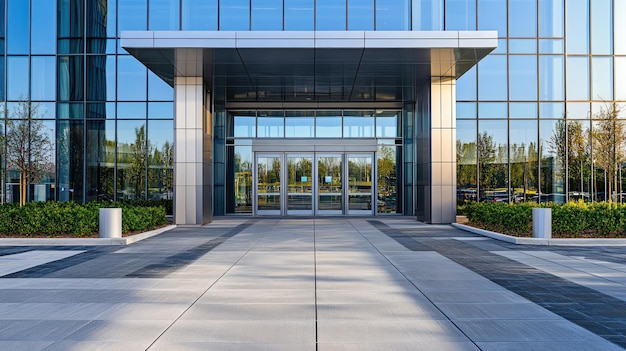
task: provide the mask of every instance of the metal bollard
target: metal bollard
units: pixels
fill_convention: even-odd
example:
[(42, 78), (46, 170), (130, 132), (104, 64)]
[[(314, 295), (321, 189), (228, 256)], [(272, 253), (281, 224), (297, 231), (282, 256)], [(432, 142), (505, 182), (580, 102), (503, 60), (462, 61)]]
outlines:
[(551, 208), (532, 208), (532, 226), (533, 238), (551, 239), (552, 233), (552, 223)]
[(99, 238), (122, 238), (122, 208), (100, 208), (99, 213)]

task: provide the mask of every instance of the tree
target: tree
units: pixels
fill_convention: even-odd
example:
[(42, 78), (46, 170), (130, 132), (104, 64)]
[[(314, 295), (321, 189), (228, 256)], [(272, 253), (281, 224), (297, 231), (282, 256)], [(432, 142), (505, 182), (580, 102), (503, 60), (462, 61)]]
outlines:
[(129, 179), (134, 193), (134, 199), (143, 199), (145, 195), (147, 158), (150, 153), (151, 145), (146, 139), (145, 126), (143, 125), (135, 129), (136, 141), (130, 145), (131, 152), (129, 165), (127, 170)]
[(6, 158), (8, 170), (19, 172), (20, 205), (24, 205), (27, 200), (27, 190), (29, 184), (38, 182), (45, 174), (54, 173), (53, 159), (54, 143), (49, 138), (48, 130), (39, 118), (39, 105), (28, 101), (20, 101), (16, 106), (7, 122), (7, 132), (5, 137), (6, 147)]
[(626, 138), (626, 126), (623, 119), (620, 118), (620, 107), (615, 103), (607, 104), (597, 113), (593, 117), (598, 120), (593, 129), (592, 135), (593, 141), (593, 157), (598, 166), (604, 169), (607, 175), (607, 182), (608, 188), (605, 197), (608, 201), (612, 201), (612, 195), (613, 189), (618, 189), (618, 165), (625, 159), (624, 146)]
[(496, 149), (495, 144), (493, 141), (493, 137), (486, 132), (478, 135), (477, 144), (477, 149), (479, 172), (481, 187), (480, 186), (481, 197), (484, 197), (484, 191), (488, 188), (493, 188), (496, 184), (494, 164), (493, 164), (496, 158)]

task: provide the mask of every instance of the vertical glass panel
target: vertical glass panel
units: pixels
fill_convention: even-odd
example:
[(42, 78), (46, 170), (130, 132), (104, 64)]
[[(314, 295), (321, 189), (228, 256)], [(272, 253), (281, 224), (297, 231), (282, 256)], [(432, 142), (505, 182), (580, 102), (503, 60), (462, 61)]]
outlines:
[(567, 102), (567, 119), (589, 119), (591, 114), (590, 105), (588, 102)]
[(30, 16), (29, 1), (23, 0), (8, 0), (7, 29), (7, 54), (29, 54), (30, 34)]
[(85, 118), (85, 110), (84, 112), (85, 107), (84, 103), (67, 103), (57, 102), (57, 119), (81, 119)]
[[(0, 38), (4, 39), (6, 33), (5, 28), (6, 24), (5, 9), (5, 0), (0, 0)], [(2, 48), (0, 52), (4, 54), (4, 48)]]
[(59, 100), (70, 101), (82, 101), (84, 96), (84, 56), (58, 56), (58, 71), (57, 92)]
[[(591, 22), (592, 26), (591, 31), (591, 50), (592, 54), (612, 54), (612, 27), (613, 29), (612, 20), (612, 6), (613, 8), (612, 0), (595, 0), (590, 2), (592, 7), (591, 10), (592, 17)], [(619, 33), (617, 36), (621, 36)]]
[(476, 100), (477, 85), (476, 80), (477, 77), (476, 72), (476, 66), (474, 66), (462, 76), (457, 80), (456, 84), (457, 92), (457, 100)]
[(374, 0), (348, 0), (348, 30), (374, 30)]
[(399, 172), (398, 165), (399, 148), (394, 145), (379, 145), (377, 155), (377, 213), (400, 213), (398, 204), (398, 190), (401, 185), (398, 180), (398, 176)]
[(366, 155), (359, 156), (355, 155), (349, 155), (348, 160), (348, 209), (361, 211), (372, 210), (372, 193), (373, 189), (372, 172), (372, 155)]
[(283, 0), (252, 0), (252, 30), (277, 30), (279, 31), (283, 29)]
[(314, 0), (284, 0), (284, 30), (298, 30), (311, 31), (315, 29), (314, 24)]
[(282, 111), (273, 113), (269, 112), (270, 113), (260, 112), (257, 122), (258, 122), (258, 138), (280, 138), (284, 137), (284, 117), (282, 117)]
[(86, 82), (87, 100), (92, 101), (105, 101), (107, 97), (107, 57), (104, 55), (93, 55), (87, 56), (86, 67)]
[(234, 115), (234, 137), (252, 138), (256, 137), (256, 117), (250, 116), (246, 116)]
[(537, 37), (537, 0), (509, 0), (509, 36), (514, 37)]
[(84, 194), (83, 190), (84, 182), (84, 174), (83, 176), (85, 147), (84, 140), (84, 121), (76, 120), (57, 120), (56, 136), (57, 144), (57, 163), (58, 185), (58, 200), (66, 202), (69, 201), (83, 201)]
[(373, 114), (368, 115), (363, 112), (370, 112), (368, 111), (346, 111), (344, 118), (344, 137), (348, 137), (369, 138), (374, 137), (374, 127), (375, 119), (373, 118)]
[(116, 100), (116, 57), (111, 55), (106, 55), (106, 72), (104, 73), (106, 80), (106, 101), (112, 101)]
[(412, 30), (418, 31), (423, 29), (424, 31), (431, 30), (436, 31), (444, 29), (444, 0), (422, 0), (417, 2), (413, 1), (412, 6)]
[(478, 30), (498, 30), (498, 37), (506, 37), (507, 29), (507, 5), (506, 1), (496, 0), (478, 0)]
[(541, 102), (539, 105), (540, 110), (539, 114), (540, 118), (565, 118), (565, 104), (562, 102)]
[(25, 100), (29, 99), (29, 57), (7, 57), (7, 69), (8, 77), (7, 82), (8, 92), (7, 96), (9, 100)]
[(381, 0), (375, 2), (376, 10), (376, 30), (410, 30), (410, 0), (391, 0), (379, 1)]
[(281, 175), (281, 161), (279, 156), (259, 156), (257, 159), (257, 175), (258, 179), (257, 188), (257, 210), (262, 211), (271, 210), (276, 211), (280, 211), (281, 207), (280, 203)]
[(477, 141), (476, 121), (461, 120), (457, 122), (456, 161), (457, 165), (457, 203), (460, 205), (465, 202), (477, 200), (477, 148), (476, 139)]
[(173, 200), (174, 179), (173, 174), (173, 121), (148, 121), (148, 140), (147, 144), (148, 158), (148, 199), (155, 200)]
[(288, 155), (287, 160), (287, 211), (305, 211), (312, 212), (313, 208), (313, 197), (312, 193), (313, 181), (313, 156), (296, 156)]
[(509, 118), (538, 118), (537, 106), (537, 102), (512, 102), (508, 105), (510, 105), (510, 111)]
[(336, 111), (335, 116), (329, 116), (329, 114), (334, 114), (330, 111), (325, 113), (326, 116), (320, 116), (319, 112), (316, 118), (316, 138), (342, 138), (342, 122), (341, 111)]
[(117, 37), (117, 1), (107, 0), (106, 5), (107, 5), (106, 16), (106, 29), (107, 37)]
[(55, 102), (36, 102), (39, 106), (38, 112), (39, 116), (43, 119), (55, 119), (56, 117), (56, 106)]
[(477, 153), (479, 172), (479, 195), (480, 201), (486, 201), (495, 202), (508, 201), (509, 196), (508, 181), (508, 146), (507, 142), (508, 128), (506, 119), (499, 121), (479, 121), (479, 130), (477, 142)]
[(232, 205), (228, 209), (228, 213), (252, 213), (252, 196), (253, 191), (252, 184), (252, 173), (253, 169), (252, 154), (252, 146), (234, 146), (229, 154), (229, 156), (232, 152), (232, 159), (227, 163), (233, 166), (233, 176), (227, 176), (228, 188), (227, 193), (232, 195)]
[(315, 30), (321, 31), (322, 30), (346, 30), (346, 1), (328, 0), (316, 0), (315, 4), (316, 14), (315, 18), (316, 22)]
[(107, 47), (107, 39), (106, 41), (107, 33), (107, 13), (106, 2), (86, 1), (86, 26), (87, 48), (87, 53), (92, 53), (105, 54)]
[(540, 24), (539, 33), (540, 37), (563, 37), (563, 16), (564, 18), (563, 0), (539, 0), (539, 8)]
[(117, 102), (117, 117), (120, 119), (146, 119), (146, 102)]
[[(313, 138), (314, 136), (315, 120), (313, 116), (306, 116), (313, 114), (305, 112), (299, 113), (293, 111), (288, 111), (287, 116), (285, 121), (286, 125), (285, 136), (289, 138)], [(304, 116), (292, 116), (301, 114)]]
[(98, 102), (94, 103), (86, 103), (86, 118), (91, 119), (114, 119), (116, 116), (115, 103), (111, 102)]
[(589, 54), (589, 0), (569, 0), (567, 5), (566, 36), (566, 49), (568, 54)]
[(538, 182), (538, 166), (537, 162), (538, 158), (538, 126), (537, 121), (510, 121), (510, 138), (509, 142), (510, 164), (510, 172), (511, 189), (512, 195), (511, 200), (517, 203), (531, 201), (537, 196)]
[[(2, 55), (0, 55), (0, 100), (4, 100), (6, 99), (5, 90), (5, 69), (6, 71), (5, 62), (5, 57)], [(2, 116), (0, 113), (0, 118), (2, 118)]]
[(534, 56), (509, 56), (510, 63), (509, 66), (509, 100), (536, 100), (538, 95), (537, 94), (537, 57), (533, 55)]
[(445, 8), (446, 13), (445, 18), (445, 30), (476, 30), (476, 1), (458, 0), (447, 0)]
[(33, 56), (31, 60), (31, 100), (56, 100), (56, 88), (55, 84), (56, 78), (56, 58), (53, 56)]
[(509, 42), (509, 54), (537, 54), (537, 39), (510, 39)]
[(170, 101), (174, 100), (174, 89), (163, 80), (157, 76), (151, 71), (148, 71), (148, 99), (153, 101), (156, 100), (163, 100)]
[(566, 132), (566, 120), (555, 121), (545, 120), (540, 122), (540, 162), (541, 166), (540, 179), (540, 190), (541, 194), (540, 199), (541, 202), (548, 202), (565, 203), (565, 166), (567, 145)]
[(507, 54), (508, 50), (508, 39), (504, 38), (500, 38), (499, 40), (498, 38), (498, 46), (492, 52), (492, 54)]
[(117, 200), (134, 200), (145, 199), (146, 191), (146, 172), (148, 152), (148, 146), (146, 138), (145, 121), (117, 121)]
[(217, 30), (218, 26), (218, 0), (182, 0), (182, 30)]
[(505, 102), (481, 102), (477, 105), (479, 105), (478, 118), (505, 118), (508, 116), (507, 103)]
[(149, 30), (179, 30), (179, 0), (149, 0)]
[(377, 113), (376, 118), (376, 137), (382, 138), (397, 137), (401, 136), (400, 132), (399, 123), (398, 117), (400, 113), (399, 111), (395, 112), (391, 111), (381, 111), (381, 113)]
[(568, 200), (573, 201), (581, 200), (586, 201), (591, 201), (590, 189), (591, 187), (591, 166), (590, 141), (588, 137), (590, 134), (588, 121), (568, 121), (567, 126), (567, 146), (568, 180)]
[(477, 116), (477, 106), (475, 102), (457, 102), (456, 107), (456, 117), (457, 119), (462, 118), (474, 118), (474, 120)]
[(539, 52), (542, 54), (560, 54), (564, 53), (564, 43), (562, 39), (539, 39)]
[(60, 0), (58, 3), (57, 37), (58, 35), (58, 53), (62, 53), (66, 54), (73, 53), (83, 53), (84, 51), (83, 43), (84, 25), (84, 2), (79, 0)]
[[(49, 0), (32, 0), (32, 21), (31, 25), (33, 34), (31, 38), (31, 54), (52, 54), (56, 53), (56, 16), (50, 14), (56, 13), (56, 2)], [(28, 1), (22, 1), (26, 3)]]
[(567, 57), (567, 76), (566, 74), (567, 82), (567, 100), (588, 100), (590, 96), (589, 60), (589, 57)]
[(539, 71), (540, 87), (539, 85), (540, 93), (540, 99), (545, 100), (564, 100), (564, 58), (561, 56), (540, 56), (540, 66)]
[(219, 7), (219, 24), (220, 30), (250, 30), (250, 0), (220, 0)]
[(148, 118), (170, 119), (174, 118), (174, 102), (148, 102)]
[(480, 100), (507, 100), (507, 93), (508, 89), (507, 82), (507, 56), (488, 56), (478, 63), (478, 95)]
[(118, 27), (119, 31), (138, 30), (147, 30), (147, 15), (148, 11), (147, 6), (147, 0), (125, 0), (123, 1), (118, 1)]
[(592, 100), (613, 100), (613, 73), (612, 64), (613, 62), (612, 57), (592, 57)]
[(342, 156), (332, 156), (322, 156), (318, 157), (318, 166), (317, 170), (318, 180), (318, 210), (323, 211), (341, 211), (343, 208), (342, 185)]
[(133, 100), (146, 100), (147, 90), (147, 70), (144, 65), (131, 56), (118, 56), (118, 79), (117, 86), (118, 100), (122, 100), (126, 101)]
[(626, 54), (626, 36), (619, 34), (622, 33), (626, 33), (626, 21), (621, 20), (626, 18), (626, 2), (622, 1), (614, 1), (614, 9), (613, 13), (614, 17), (613, 24), (614, 26), (613, 33), (615, 49), (615, 54), (619, 54), (621, 55)]
[(115, 142), (115, 121), (91, 120), (86, 122), (87, 129), (86, 173), (85, 179), (87, 192), (86, 193), (86, 201), (91, 201), (95, 200), (104, 201), (113, 201), (115, 193), (114, 188)]
[[(615, 99), (618, 100), (626, 101), (626, 79), (615, 79)], [(626, 57), (615, 57), (615, 77), (626, 77)]]

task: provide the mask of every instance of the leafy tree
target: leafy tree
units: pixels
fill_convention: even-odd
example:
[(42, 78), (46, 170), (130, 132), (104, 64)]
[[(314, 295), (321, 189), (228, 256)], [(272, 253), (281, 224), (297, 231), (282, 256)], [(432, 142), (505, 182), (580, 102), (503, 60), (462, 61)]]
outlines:
[(612, 193), (614, 189), (618, 189), (618, 165), (624, 161), (625, 157), (624, 149), (626, 138), (626, 126), (623, 119), (620, 118), (620, 107), (615, 103), (611, 104), (607, 104), (593, 117), (598, 120), (593, 129), (592, 135), (593, 139), (593, 156), (597, 164), (606, 171), (608, 187), (606, 197), (608, 201), (612, 201)]

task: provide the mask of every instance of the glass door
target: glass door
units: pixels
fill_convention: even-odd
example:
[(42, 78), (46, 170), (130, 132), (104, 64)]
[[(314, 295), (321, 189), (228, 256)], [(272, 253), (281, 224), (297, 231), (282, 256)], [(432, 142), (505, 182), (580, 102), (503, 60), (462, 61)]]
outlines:
[(256, 213), (263, 215), (281, 215), (281, 154), (258, 154), (256, 158)]
[(287, 154), (287, 214), (298, 214), (309, 215), (313, 214), (313, 155), (303, 155)]
[(343, 155), (339, 154), (326, 155), (322, 154), (317, 156), (317, 204), (317, 214), (343, 214), (343, 179), (342, 175), (343, 171)]
[(373, 214), (377, 205), (373, 201), (373, 154), (348, 154), (347, 161), (348, 169), (347, 173), (348, 205), (348, 209), (347, 214)]

